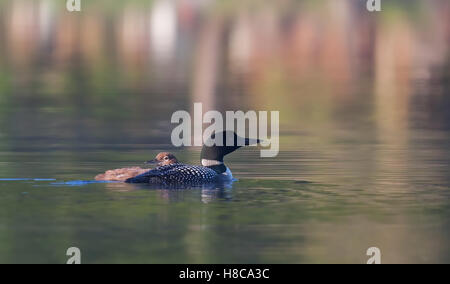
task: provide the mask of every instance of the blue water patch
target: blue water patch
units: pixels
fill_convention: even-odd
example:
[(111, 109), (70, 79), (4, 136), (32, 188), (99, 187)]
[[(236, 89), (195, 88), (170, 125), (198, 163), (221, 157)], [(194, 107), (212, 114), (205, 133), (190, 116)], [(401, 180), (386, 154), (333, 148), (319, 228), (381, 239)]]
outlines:
[(37, 179), (29, 178), (0, 178), (0, 181), (56, 181), (56, 179), (47, 179), (35, 178)]
[[(105, 181), (85, 180), (65, 181), (57, 182), (57, 179), (49, 178), (0, 178), (0, 182), (11, 182), (16, 181), (29, 183), (38, 182), (51, 182), (50, 185), (55, 186), (82, 186), (90, 184), (95, 184), (114, 183), (121, 183), (117, 181)], [(41, 186), (42, 184), (41, 185), (36, 184), (32, 186)]]
[(97, 181), (93, 180), (85, 181), (81, 180), (77, 180), (75, 181), (59, 182), (51, 183), (51, 185), (56, 186), (82, 186), (90, 184), (96, 184), (113, 183), (121, 183), (117, 181)]

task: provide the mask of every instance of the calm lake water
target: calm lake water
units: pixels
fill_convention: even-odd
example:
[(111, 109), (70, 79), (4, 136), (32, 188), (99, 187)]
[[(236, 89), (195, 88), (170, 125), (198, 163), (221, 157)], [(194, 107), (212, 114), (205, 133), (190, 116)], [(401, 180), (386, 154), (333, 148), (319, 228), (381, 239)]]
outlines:
[[(412, 5), (386, 6), (384, 16), (370, 16), (353, 2), (338, 4), (332, 0), (319, 4), (268, 9), (243, 6), (236, 10), (218, 5), (213, 16), (209, 16), (204, 7), (172, 6), (144, 6), (134, 3), (104, 10), (93, 4), (80, 16), (65, 14), (64, 8), (50, 1), (5, 1), (0, 6), (0, 52), (0, 263), (66, 263), (68, 247), (80, 247), (83, 263), (366, 263), (368, 247), (380, 247), (383, 263), (450, 263), (450, 97), (449, 6), (446, 1), (414, 1)], [(170, 142), (172, 112), (179, 110), (192, 110), (194, 102), (204, 102), (205, 109), (232, 110), (280, 110), (280, 154), (274, 158), (260, 158), (260, 148), (242, 148), (225, 159), (237, 180), (230, 188), (178, 190), (151, 189), (144, 186), (119, 183), (91, 183), (94, 176), (108, 169), (140, 165), (161, 151), (171, 151), (184, 163), (199, 164), (200, 149), (195, 147), (174, 148)], [(150, 28), (161, 23), (161, 12), (166, 33), (160, 35)]]

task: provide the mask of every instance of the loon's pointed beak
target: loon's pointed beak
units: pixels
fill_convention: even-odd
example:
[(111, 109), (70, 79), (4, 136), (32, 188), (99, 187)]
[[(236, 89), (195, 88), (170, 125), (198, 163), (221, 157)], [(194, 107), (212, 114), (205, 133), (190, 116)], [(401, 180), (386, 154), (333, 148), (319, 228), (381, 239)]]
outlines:
[(145, 164), (156, 164), (159, 162), (155, 159), (147, 161), (146, 160)]
[(245, 145), (248, 146), (258, 144), (262, 142), (260, 139), (246, 138), (245, 139)]

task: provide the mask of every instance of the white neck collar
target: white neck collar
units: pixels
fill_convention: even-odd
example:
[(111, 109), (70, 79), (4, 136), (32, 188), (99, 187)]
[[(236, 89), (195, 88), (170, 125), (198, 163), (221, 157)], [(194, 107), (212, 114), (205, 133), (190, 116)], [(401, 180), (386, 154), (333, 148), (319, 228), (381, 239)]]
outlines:
[(215, 160), (202, 159), (201, 162), (201, 163), (203, 166), (208, 167), (221, 165), (225, 164), (223, 162)]

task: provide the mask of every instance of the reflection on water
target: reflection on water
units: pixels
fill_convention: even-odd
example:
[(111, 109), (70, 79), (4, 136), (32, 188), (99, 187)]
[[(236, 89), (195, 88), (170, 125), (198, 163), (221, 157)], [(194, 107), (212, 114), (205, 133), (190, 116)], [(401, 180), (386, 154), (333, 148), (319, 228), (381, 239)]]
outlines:
[[(76, 246), (82, 250), (83, 262), (216, 263), (281, 263), (366, 262), (366, 249), (375, 245), (381, 249), (383, 262), (450, 262), (450, 174), (450, 106), (449, 91), (450, 49), (450, 4), (447, 0), (415, 1), (384, 1), (382, 13), (368, 13), (359, 0), (337, 1), (169, 1), (116, 1), (106, 6), (103, 1), (85, 1), (82, 13), (66, 13), (64, 1), (42, 0), (0, 1), (0, 262), (66, 262), (66, 248)], [(199, 163), (200, 148), (175, 149), (170, 145), (171, 114), (178, 109), (190, 110), (195, 102), (202, 102), (205, 109), (230, 110), (280, 110), (280, 154), (274, 159), (261, 159), (256, 149), (241, 149), (226, 160), (238, 181), (228, 187), (181, 190), (158, 189), (120, 183), (90, 182), (95, 175), (108, 169), (139, 165), (159, 151), (171, 151), (185, 163)]]

